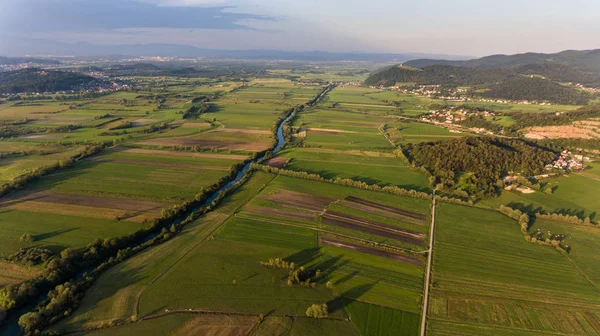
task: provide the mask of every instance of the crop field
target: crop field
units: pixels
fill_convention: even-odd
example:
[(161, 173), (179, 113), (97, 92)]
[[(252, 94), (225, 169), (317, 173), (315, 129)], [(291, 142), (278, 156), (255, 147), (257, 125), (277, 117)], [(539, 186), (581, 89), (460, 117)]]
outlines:
[(191, 198), (203, 188), (210, 185), (229, 173), (230, 167), (244, 159), (242, 155), (215, 154), (118, 148), (105, 154), (81, 161), (76, 164), (57, 173), (47, 176), (23, 190), (0, 199), (0, 219), (4, 223), (0, 228), (3, 232), (0, 236), (3, 241), (1, 253), (8, 253), (23, 245), (17, 241), (21, 235), (27, 233), (34, 235), (36, 239), (35, 246), (43, 246), (47, 244), (58, 247), (81, 246), (99, 238), (123, 235), (139, 228), (144, 220), (160, 217), (162, 209)]
[[(568, 257), (547, 246), (542, 246), (525, 241), (516, 222), (496, 212), (453, 205), (441, 204), (438, 210), (434, 255), (433, 282), (428, 328), (431, 335), (449, 335), (458, 332), (463, 335), (572, 334), (595, 334), (600, 332), (597, 328), (600, 315), (600, 300), (595, 286), (587, 280), (585, 270), (581, 271)], [(572, 245), (577, 243), (573, 236)]]
[(495, 111), (502, 112), (536, 113), (544, 113), (561, 112), (565, 112), (577, 109), (582, 106), (572, 105), (543, 105), (531, 104), (527, 105), (523, 104), (498, 103), (488, 102), (476, 102), (471, 101), (463, 102), (462, 101), (456, 104), (462, 105), (466, 105), (476, 107), (481, 107)]
[(296, 119), (294, 125), (297, 129), (296, 138), (306, 146), (313, 147), (352, 150), (391, 151), (392, 147), (379, 130), (380, 125), (389, 119), (382, 117), (376, 117), (364, 114), (332, 109), (325, 110), (321, 109), (316, 109), (302, 112)]
[(284, 151), (280, 155), (290, 159), (285, 167), (287, 169), (317, 174), (329, 179), (348, 178), (370, 184), (376, 184), (382, 186), (398, 186), (403, 188), (421, 190), (425, 191), (429, 189), (429, 181), (422, 173), (412, 170), (391, 153), (356, 151), (341, 151), (311, 148), (295, 148)]
[(467, 136), (471, 135), (467, 133), (452, 133), (449, 129), (439, 126), (424, 123), (405, 121), (398, 121), (396, 122), (385, 124), (385, 131), (396, 144), (415, 143), (434, 141), (445, 140)]
[[(379, 207), (379, 217), (387, 221), (378, 225), (407, 232), (409, 227), (420, 228), (413, 234), (423, 238), (423, 226), (382, 216), (401, 210), (422, 220), (426, 215), (429, 201), (256, 172), (248, 183), (229, 197), (214, 211), (199, 219), (174, 240), (151, 249), (119, 265), (100, 277), (74, 315), (57, 326), (58, 330), (70, 330), (135, 316), (144, 317), (171, 311), (200, 310), (233, 314), (272, 314), (256, 332), (282, 328), (299, 335), (316, 327), (327, 328), (336, 326), (353, 334), (381, 316), (406, 316), (406, 334), (416, 334), (413, 316), (420, 311), (422, 285), (422, 258), (370, 248), (347, 241), (340, 241), (335, 234), (321, 232), (320, 214), (337, 199), (349, 198), (346, 203), (359, 202), (361, 196), (375, 202), (363, 206)], [(270, 258), (284, 258), (306, 268), (319, 270), (315, 288), (286, 285), (287, 271), (263, 266), (259, 263)], [(320, 327), (305, 323), (304, 312), (312, 303), (329, 303), (329, 316)], [(337, 320), (347, 318), (352, 305), (359, 302), (367, 302), (373, 306), (371, 315), (357, 308), (351, 314), (361, 315), (354, 323), (355, 327)], [(357, 221), (359, 214), (368, 219), (370, 213), (338, 205), (334, 214), (349, 218), (337, 210), (346, 208)], [(275, 317), (282, 314), (297, 316), (292, 322)], [(358, 238), (364, 237), (361, 231), (351, 231)], [(331, 281), (332, 287), (324, 286)]]
[(569, 245), (571, 249), (568, 255), (572, 262), (598, 286), (600, 286), (600, 270), (597, 266), (600, 262), (600, 257), (596, 252), (600, 247), (600, 229), (596, 226), (579, 225), (542, 219), (536, 219), (529, 232), (541, 231), (547, 237), (548, 233), (565, 235), (565, 243)]

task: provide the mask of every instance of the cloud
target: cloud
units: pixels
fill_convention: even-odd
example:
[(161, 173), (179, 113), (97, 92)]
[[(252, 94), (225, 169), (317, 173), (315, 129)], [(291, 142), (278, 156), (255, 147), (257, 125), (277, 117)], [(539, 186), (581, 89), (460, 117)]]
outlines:
[(252, 30), (253, 28), (241, 22), (250, 20), (269, 21), (275, 19), (268, 16), (244, 13), (234, 12), (235, 7), (229, 6), (215, 6), (216, 0), (147, 0), (143, 2), (131, 0), (106, 0), (102, 1), (92, 0), (23, 0), (10, 6), (4, 20), (0, 21), (0, 28), (6, 32), (78, 32), (135, 28), (172, 28), (238, 30)]

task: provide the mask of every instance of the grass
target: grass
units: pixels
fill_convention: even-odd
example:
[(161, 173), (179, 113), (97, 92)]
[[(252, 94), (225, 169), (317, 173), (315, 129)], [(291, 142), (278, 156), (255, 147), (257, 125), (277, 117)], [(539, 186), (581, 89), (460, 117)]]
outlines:
[(586, 333), (585, 328), (581, 324), (573, 323), (580, 314), (593, 313), (600, 308), (600, 300), (597, 289), (589, 282), (566, 256), (549, 247), (526, 242), (516, 222), (496, 212), (453, 205), (441, 204), (438, 210), (435, 241), (432, 294), (432, 305), (428, 327), (431, 334), (443, 335), (451, 330), (460, 330), (463, 335), (515, 335), (533, 332), (562, 333)]
[(429, 181), (424, 175), (409, 168), (400, 160), (392, 155), (366, 155), (354, 152), (347, 153), (341, 152), (323, 152), (313, 149), (296, 148), (283, 151), (280, 155), (291, 159), (286, 168), (292, 170), (318, 174), (328, 179), (349, 178), (371, 184), (376, 184), (382, 186), (398, 186), (403, 188), (420, 190), (425, 191), (429, 190)]
[[(139, 223), (121, 222), (114, 220), (99, 219), (87, 217), (83, 214), (75, 216), (5, 209), (0, 209), (0, 245), (0, 255), (5, 256), (12, 254), (25, 247), (34, 247), (49, 248), (58, 252), (67, 247), (77, 248), (82, 247), (98, 238), (107, 238), (116, 237), (128, 234), (143, 226)], [(35, 237), (35, 242), (31, 244), (19, 243), (20, 236), (27, 233)]]
[(465, 133), (453, 133), (446, 128), (430, 124), (415, 122), (396, 122), (392, 123), (386, 124), (386, 132), (394, 142), (398, 144), (415, 143), (445, 140), (467, 136), (469, 135)]
[(596, 176), (598, 168), (594, 168), (580, 173), (572, 173), (567, 176), (542, 180), (546, 184), (544, 189), (551, 186), (555, 191), (550, 195), (540, 191), (530, 194), (524, 194), (517, 192), (507, 191), (503, 191), (500, 197), (483, 201), (481, 205), (497, 209), (501, 204), (527, 211), (539, 211), (554, 212), (573, 215), (584, 216), (590, 216), (593, 221), (599, 221), (598, 213), (600, 213), (600, 200), (596, 197), (597, 191), (600, 187), (600, 179)]
[(367, 336), (394, 335), (418, 335), (420, 327), (420, 316), (417, 314), (389, 308), (381, 306), (352, 301), (346, 308), (353, 322), (362, 335)]
[(2, 274), (0, 274), (0, 288), (8, 285), (17, 284), (34, 277), (38, 275), (41, 271), (41, 269), (36, 267), (21, 265), (0, 260), (0, 267), (2, 270)]

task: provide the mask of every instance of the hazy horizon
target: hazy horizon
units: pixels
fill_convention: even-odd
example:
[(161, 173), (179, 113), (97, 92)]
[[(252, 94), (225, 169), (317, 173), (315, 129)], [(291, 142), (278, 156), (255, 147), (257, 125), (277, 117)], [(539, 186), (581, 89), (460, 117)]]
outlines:
[(527, 1), (508, 0), (501, 3), (484, 4), (469, 0), (462, 0), (449, 3), (435, 0), (407, 3), (385, 0), (367, 3), (353, 0), (347, 1), (324, 0), (318, 4), (296, 1), (260, 0), (114, 0), (100, 1), (70, 0), (24, 0), (17, 3), (0, 2), (0, 53), (10, 52), (10, 41), (21, 39), (38, 39), (69, 43), (83, 42), (103, 45), (164, 43), (187, 45), (208, 49), (242, 50), (257, 49), (295, 51), (363, 52), (384, 53), (424, 53), (473, 56), (477, 57), (493, 54), (511, 54), (527, 52), (556, 52), (569, 49), (597, 49), (595, 33), (600, 30), (600, 23), (594, 15), (600, 8), (600, 3), (580, 0), (568, 2), (531, 0)]

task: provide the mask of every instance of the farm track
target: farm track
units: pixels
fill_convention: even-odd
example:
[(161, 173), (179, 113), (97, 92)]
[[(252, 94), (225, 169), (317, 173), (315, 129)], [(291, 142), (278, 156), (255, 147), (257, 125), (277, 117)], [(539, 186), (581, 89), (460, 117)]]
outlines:
[(393, 148), (397, 148), (397, 146), (394, 142), (385, 131), (384, 129), (386, 124), (384, 123), (382, 123), (378, 128), (378, 130), (386, 139), (391, 145)]
[(426, 334), (427, 316), (429, 300), (430, 284), (431, 273), (433, 257), (434, 232), (435, 226), (435, 217), (436, 205), (435, 192), (434, 190), (432, 200), (431, 219), (431, 223), (429, 235), (429, 248), (427, 251), (427, 267), (425, 281), (424, 292), (423, 307), (421, 325), (421, 330), (420, 335), (425, 336)]

